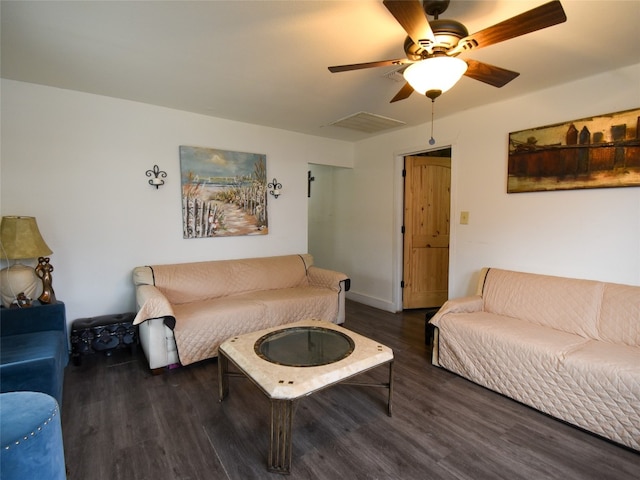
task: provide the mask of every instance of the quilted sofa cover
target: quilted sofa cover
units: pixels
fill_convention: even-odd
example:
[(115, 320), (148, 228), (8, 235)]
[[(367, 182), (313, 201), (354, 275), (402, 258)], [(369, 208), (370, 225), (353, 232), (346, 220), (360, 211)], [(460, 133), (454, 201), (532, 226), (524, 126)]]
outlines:
[(139, 338), (152, 370), (176, 363), (185, 365), (217, 356), (218, 345), (232, 336), (311, 318), (340, 323), (344, 322), (344, 293), (348, 288), (349, 280), (345, 274), (313, 266), (313, 257), (308, 254), (258, 258), (136, 267), (133, 274), (138, 307), (138, 313), (133, 323), (139, 326)]
[(476, 296), (447, 301), (430, 322), (435, 328), (432, 363), (555, 417), (640, 451), (640, 287), (493, 269), (484, 269)]

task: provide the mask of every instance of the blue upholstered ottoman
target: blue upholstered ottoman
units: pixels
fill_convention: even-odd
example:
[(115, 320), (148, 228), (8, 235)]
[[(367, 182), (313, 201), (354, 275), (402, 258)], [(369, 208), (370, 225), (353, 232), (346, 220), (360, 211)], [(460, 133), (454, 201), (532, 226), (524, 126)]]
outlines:
[(38, 392), (11, 392), (0, 394), (0, 475), (3, 480), (23, 480), (28, 479), (59, 480), (66, 479), (65, 465), (59, 408), (54, 398), (46, 394)]

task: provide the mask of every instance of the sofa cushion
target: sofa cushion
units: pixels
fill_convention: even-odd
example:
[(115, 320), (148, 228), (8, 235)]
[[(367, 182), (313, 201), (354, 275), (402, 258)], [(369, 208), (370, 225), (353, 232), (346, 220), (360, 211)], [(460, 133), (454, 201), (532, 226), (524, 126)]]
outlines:
[(598, 325), (598, 331), (600, 339), (610, 342), (632, 346), (640, 347), (640, 286), (634, 286), (606, 283), (604, 289), (601, 310)]
[(165, 295), (170, 303), (175, 305), (262, 290), (288, 288), (307, 285), (306, 266), (302, 257), (298, 255), (230, 260), (152, 266), (155, 284)]
[(585, 344), (588, 340), (577, 335), (559, 331), (517, 319), (483, 312), (469, 314), (449, 314), (439, 320), (439, 362), (442, 367), (459, 374), (475, 382), (548, 413), (553, 414), (557, 406), (563, 408), (563, 398), (556, 402), (549, 400), (549, 393), (558, 390), (564, 393), (565, 387), (558, 385), (560, 365), (563, 357)]
[(565, 385), (574, 398), (565, 404), (564, 419), (598, 434), (615, 439), (640, 451), (640, 349), (634, 347), (600, 341), (589, 341), (567, 355), (562, 362), (561, 374)]
[(493, 268), (488, 271), (483, 292), (484, 310), (488, 312), (521, 319), (526, 321), (594, 339), (598, 339), (598, 317), (604, 286), (601, 282), (590, 281), (502, 270)]
[(174, 306), (176, 319), (174, 334), (181, 365), (187, 365), (208, 358), (216, 357), (219, 346), (223, 341), (235, 335), (270, 326), (265, 315), (265, 306), (248, 298), (230, 297), (220, 298), (182, 304)]
[(338, 313), (338, 293), (327, 288), (313, 287), (300, 287), (275, 290), (265, 290), (248, 294), (253, 299), (265, 305), (267, 316), (272, 318), (274, 324), (277, 325), (291, 322), (291, 319), (303, 320), (311, 318), (321, 320), (334, 321)]
[(229, 337), (310, 318), (334, 321), (337, 314), (339, 301), (338, 294), (331, 290), (315, 287), (299, 287), (274, 290), (266, 290), (176, 305), (173, 308), (176, 320), (174, 331), (180, 362), (185, 365), (216, 356), (219, 345)]

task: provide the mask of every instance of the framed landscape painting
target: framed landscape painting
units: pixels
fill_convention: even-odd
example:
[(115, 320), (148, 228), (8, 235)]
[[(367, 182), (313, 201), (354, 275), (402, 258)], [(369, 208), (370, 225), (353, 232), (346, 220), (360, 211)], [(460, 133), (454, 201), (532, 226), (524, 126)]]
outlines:
[(183, 235), (184, 239), (215, 237), (268, 234), (266, 171), (266, 155), (262, 154), (228, 151), (211, 148), (187, 146), (179, 146), (181, 176), (182, 198)]
[(507, 193), (593, 188), (640, 186), (640, 108), (515, 132), (509, 134), (508, 184)]

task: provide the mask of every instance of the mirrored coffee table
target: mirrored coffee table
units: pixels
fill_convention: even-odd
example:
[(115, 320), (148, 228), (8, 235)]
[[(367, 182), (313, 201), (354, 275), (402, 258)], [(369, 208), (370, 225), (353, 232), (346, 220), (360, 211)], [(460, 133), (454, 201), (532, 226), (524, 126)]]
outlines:
[[(338, 383), (388, 388), (387, 414), (391, 417), (393, 382), (393, 353), (391, 349), (375, 341), (332, 323), (318, 320), (306, 320), (290, 324), (234, 337), (220, 344), (218, 355), (219, 377), (219, 397), (221, 402), (229, 394), (228, 377), (241, 375), (248, 378), (269, 398), (271, 405), (271, 429), (268, 462), (269, 471), (287, 474), (291, 472), (292, 427), (295, 404), (297, 400)], [(385, 364), (389, 366), (388, 382), (370, 383), (349, 381), (352, 377)], [(239, 372), (230, 372), (229, 364), (233, 365)]]

